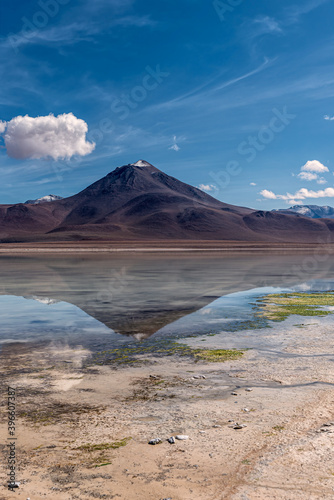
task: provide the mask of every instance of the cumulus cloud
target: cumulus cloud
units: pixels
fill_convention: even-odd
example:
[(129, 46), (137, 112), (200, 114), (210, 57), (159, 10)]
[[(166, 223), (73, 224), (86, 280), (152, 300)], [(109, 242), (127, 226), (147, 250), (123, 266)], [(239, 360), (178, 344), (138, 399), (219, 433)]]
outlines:
[(312, 180), (316, 180), (318, 177), (318, 175), (314, 173), (310, 172), (304, 172), (304, 171), (300, 173), (299, 172), (298, 177), (299, 177), (303, 180), (312, 181)]
[(214, 185), (213, 184), (209, 185), (200, 184), (198, 187), (200, 190), (207, 192), (211, 192), (217, 189), (218, 188)]
[(75, 155), (84, 156), (89, 154), (95, 149), (95, 143), (86, 141), (86, 135), (88, 131), (88, 127), (85, 121), (76, 117), (71, 113), (55, 116), (52, 114), (33, 118), (29, 116), (18, 116), (7, 122), (0, 122), (0, 131), (3, 135), (7, 151), (8, 156), (19, 160), (26, 159), (32, 159), (51, 158), (55, 160), (64, 159), (69, 159)]
[(260, 193), (264, 198), (269, 199), (277, 199), (277, 195), (273, 192), (269, 190), (263, 189)]
[(267, 190), (262, 190), (260, 193), (264, 198), (269, 199), (282, 200), (286, 201), (290, 203), (296, 202), (296, 200), (300, 201), (309, 198), (319, 198), (334, 197), (334, 188), (329, 187), (323, 190), (313, 191), (315, 190), (309, 190), (306, 188), (302, 188), (293, 194), (288, 193), (285, 195), (275, 194), (274, 192)]
[(316, 160), (312, 160), (314, 161), (309, 161), (301, 167), (301, 170), (298, 176), (300, 179), (308, 181), (317, 181), (318, 184), (326, 184), (327, 182), (325, 178), (319, 176), (320, 173), (324, 173), (329, 172), (329, 168)]
[(329, 172), (329, 171), (328, 167), (324, 166), (323, 164), (316, 160), (312, 160), (314, 161), (309, 161), (304, 165), (301, 167), (301, 171), (304, 172), (311, 172), (320, 173)]
[(323, 190), (313, 191), (314, 190), (309, 190), (305, 188), (300, 189), (297, 193), (297, 197), (300, 197), (301, 199), (310, 198), (319, 198), (330, 197), (334, 197), (334, 188), (329, 187)]
[(298, 205), (302, 204), (302, 200), (296, 200), (290, 199), (292, 200), (288, 200), (287, 203), (293, 205)]
[(324, 118), (325, 120), (329, 121), (333, 121), (334, 120), (334, 116), (325, 115)]
[(252, 186), (256, 186), (257, 184), (253, 182), (251, 182), (250, 185)]

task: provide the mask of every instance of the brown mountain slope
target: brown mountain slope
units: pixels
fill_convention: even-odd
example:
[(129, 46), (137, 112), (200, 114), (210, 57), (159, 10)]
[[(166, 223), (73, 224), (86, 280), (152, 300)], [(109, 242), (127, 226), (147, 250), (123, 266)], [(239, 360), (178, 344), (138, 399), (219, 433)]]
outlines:
[(248, 208), (229, 205), (219, 201), (198, 189), (169, 176), (148, 163), (141, 160), (136, 163), (117, 168), (106, 176), (72, 197), (48, 203), (36, 205), (19, 204), (15, 205), (0, 205), (0, 241), (43, 241), (93, 239), (98, 240), (145, 240), (149, 239), (218, 240), (286, 242), (318, 242), (319, 238), (323, 241), (334, 240), (334, 232), (333, 221), (325, 219), (312, 219), (297, 215), (287, 215), (275, 212), (254, 211)]

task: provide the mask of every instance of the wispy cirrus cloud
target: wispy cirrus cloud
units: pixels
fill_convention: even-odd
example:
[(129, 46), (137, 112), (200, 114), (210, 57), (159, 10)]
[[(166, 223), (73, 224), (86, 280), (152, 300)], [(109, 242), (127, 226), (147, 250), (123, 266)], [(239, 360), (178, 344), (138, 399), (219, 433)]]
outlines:
[(329, 2), (331, 0), (309, 0), (309, 1), (292, 6), (286, 9), (287, 19), (291, 24), (299, 22), (301, 17), (302, 16), (311, 12), (321, 6)]
[(226, 80), (221, 83), (216, 83), (221, 77), (221, 75), (203, 83), (202, 85), (191, 90), (172, 99), (160, 103), (149, 108), (150, 111), (155, 111), (165, 109), (171, 109), (194, 104), (200, 102), (205, 102), (205, 99), (213, 95), (222, 90), (226, 89), (263, 71), (272, 61), (265, 57), (263, 63), (258, 66), (254, 69), (248, 72), (234, 78)]
[(179, 145), (177, 143), (177, 137), (175, 136), (173, 136), (173, 142), (174, 142), (172, 146), (169, 147), (170, 150), (173, 150), (177, 152), (181, 149)]
[(92, 41), (95, 37), (109, 32), (116, 27), (125, 28), (135, 27), (139, 28), (152, 27), (157, 24), (149, 15), (141, 16), (128, 15), (114, 18), (107, 23), (101, 23), (101, 21), (77, 21), (59, 25), (47, 27), (43, 29), (36, 29), (26, 34), (22, 32), (12, 33), (5, 37), (0, 38), (0, 48), (17, 49), (25, 45), (29, 45), (33, 44), (38, 45), (48, 44), (57, 45), (73, 45), (85, 41)]
[(257, 17), (252, 20), (250, 24), (248, 23), (246, 35), (246, 38), (256, 38), (256, 37), (268, 34), (282, 34), (283, 30), (281, 26), (279, 21), (272, 17), (268, 16), (262, 16)]

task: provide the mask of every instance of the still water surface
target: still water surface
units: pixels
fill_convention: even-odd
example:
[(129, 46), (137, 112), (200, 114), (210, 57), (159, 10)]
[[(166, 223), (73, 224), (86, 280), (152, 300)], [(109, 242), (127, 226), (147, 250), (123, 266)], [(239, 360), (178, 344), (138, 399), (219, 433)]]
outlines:
[[(21, 342), (55, 341), (73, 346), (79, 345), (92, 351), (104, 350), (141, 343), (153, 343), (158, 340), (226, 332), (226, 337), (237, 336), (241, 326), (253, 318), (252, 305), (256, 298), (265, 294), (285, 290), (334, 290), (334, 256), (324, 255), (320, 258), (301, 254), (289, 255), (276, 254), (222, 255), (204, 253), (199, 255), (163, 255), (91, 257), (0, 257), (0, 346)], [(261, 342), (261, 328), (255, 334)]]

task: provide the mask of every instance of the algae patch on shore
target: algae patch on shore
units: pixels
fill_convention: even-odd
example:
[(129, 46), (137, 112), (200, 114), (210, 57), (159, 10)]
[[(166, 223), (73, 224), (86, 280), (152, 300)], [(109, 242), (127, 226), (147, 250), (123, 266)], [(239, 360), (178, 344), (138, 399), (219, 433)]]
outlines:
[(89, 443), (75, 448), (77, 450), (83, 450), (88, 452), (101, 451), (111, 449), (118, 449), (127, 445), (130, 440), (132, 439), (130, 436), (119, 441), (110, 443), (105, 443), (93, 444)]
[(199, 349), (194, 352), (194, 357), (205, 361), (214, 362), (222, 362), (226, 361), (239, 359), (243, 356), (244, 352), (239, 350), (233, 349), (229, 350), (223, 349), (215, 349), (211, 350), (207, 349)]
[(149, 356), (155, 357), (176, 356), (192, 358), (196, 362), (200, 361), (221, 362), (239, 359), (244, 354), (244, 350), (229, 349), (210, 349), (194, 348), (182, 343), (167, 340), (157, 342), (147, 345), (144, 344), (118, 348), (106, 351), (95, 353), (90, 363), (100, 365), (116, 364), (117, 365), (129, 365), (142, 362), (141, 356), (146, 355), (145, 362), (149, 361)]
[(310, 316), (314, 316), (323, 317), (333, 313), (333, 311), (324, 308), (334, 306), (334, 291), (330, 291), (328, 292), (317, 292), (270, 294), (258, 300), (258, 305), (259, 309), (257, 315), (268, 320), (277, 321), (284, 321), (289, 315)]

